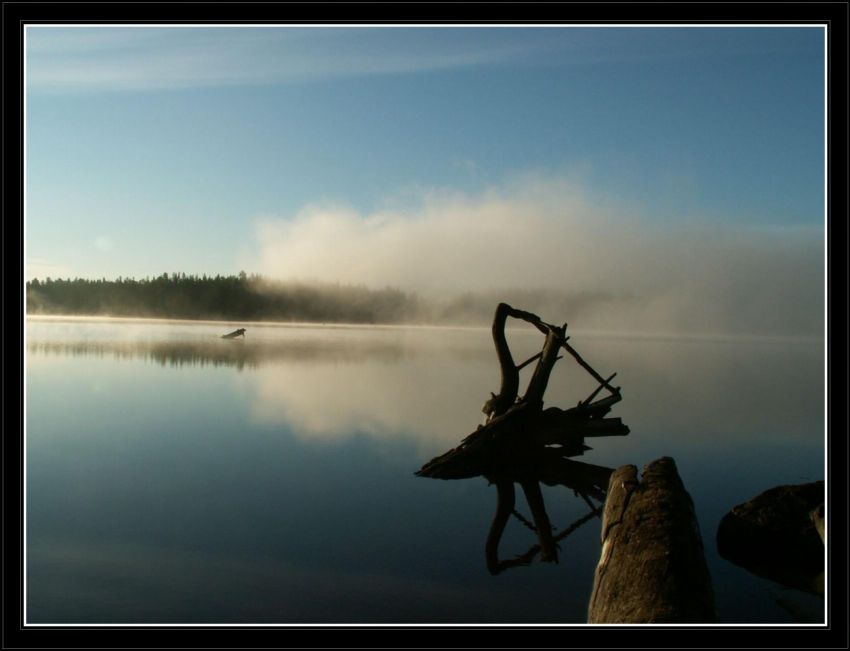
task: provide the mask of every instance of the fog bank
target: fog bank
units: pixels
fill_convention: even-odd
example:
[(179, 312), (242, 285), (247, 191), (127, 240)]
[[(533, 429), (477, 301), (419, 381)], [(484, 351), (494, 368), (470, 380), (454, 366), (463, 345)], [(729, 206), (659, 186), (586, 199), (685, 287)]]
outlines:
[(576, 325), (612, 331), (777, 334), (818, 336), (824, 331), (824, 242), (822, 227), (754, 227), (687, 219), (665, 223), (623, 205), (594, 197), (580, 184), (565, 179), (529, 175), (501, 187), (473, 195), (449, 191), (430, 191), (364, 215), (341, 204), (323, 203), (306, 206), (293, 217), (263, 218), (256, 222), (259, 272), (273, 277), (328, 282), (358, 283), (373, 287), (391, 286), (420, 293), (437, 316), (474, 321), (491, 312), (498, 300), (514, 301), (553, 320), (565, 319)]

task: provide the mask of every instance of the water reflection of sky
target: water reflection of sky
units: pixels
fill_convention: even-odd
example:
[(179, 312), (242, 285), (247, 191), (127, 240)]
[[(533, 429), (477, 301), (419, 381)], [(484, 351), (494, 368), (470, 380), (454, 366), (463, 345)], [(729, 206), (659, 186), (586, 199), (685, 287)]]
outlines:
[[(450, 482), (414, 478), (412, 473), (428, 458), (454, 446), (482, 420), (481, 403), (498, 385), (498, 370), (488, 330), (250, 327), (245, 341), (221, 341), (222, 325), (95, 323), (50, 320), (27, 322), (28, 569), (30, 616), (40, 621), (583, 621), (598, 548), (598, 526), (588, 524), (564, 541), (561, 565), (520, 568), (493, 579), (483, 566), (483, 542), (496, 501), (484, 479)], [(787, 621), (788, 611), (777, 604), (786, 592), (719, 559), (712, 538), (724, 511), (770, 486), (823, 478), (823, 349), (820, 343), (793, 341), (704, 341), (574, 337), (571, 342), (602, 374), (617, 371), (624, 398), (611, 415), (621, 416), (633, 431), (628, 437), (593, 440), (584, 461), (611, 467), (672, 455), (696, 503), (722, 616), (735, 621)], [(583, 371), (563, 360), (557, 364), (547, 395), (550, 404), (569, 407), (595, 387)], [(555, 525), (566, 526), (588, 508), (570, 493), (549, 489), (546, 502)], [(537, 352), (541, 338), (530, 330), (509, 333), (517, 358)], [(514, 522), (502, 542), (504, 554), (524, 552), (533, 540)], [(741, 596), (752, 603), (741, 610)]]

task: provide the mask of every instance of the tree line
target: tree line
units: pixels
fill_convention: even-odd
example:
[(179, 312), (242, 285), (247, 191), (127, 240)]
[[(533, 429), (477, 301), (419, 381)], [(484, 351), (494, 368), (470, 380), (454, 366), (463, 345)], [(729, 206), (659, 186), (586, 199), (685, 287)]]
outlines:
[(216, 320), (257, 320), (364, 323), (398, 323), (416, 320), (421, 311), (420, 299), (416, 295), (393, 288), (375, 289), (350, 285), (284, 282), (242, 272), (234, 276), (188, 275), (184, 273), (163, 274), (153, 278), (136, 279), (120, 277), (114, 280), (100, 279), (35, 279), (26, 283), (27, 313), (34, 314), (101, 315)]

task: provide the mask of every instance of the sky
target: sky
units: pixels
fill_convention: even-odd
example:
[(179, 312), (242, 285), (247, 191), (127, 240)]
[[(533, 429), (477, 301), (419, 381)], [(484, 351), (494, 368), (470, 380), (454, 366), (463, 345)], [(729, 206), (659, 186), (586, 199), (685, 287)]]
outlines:
[(236, 274), (239, 270), (287, 279), (326, 281), (434, 292), (525, 287), (599, 293), (629, 301), (633, 321), (650, 312), (666, 315), (669, 327), (687, 327), (687, 310), (718, 328), (756, 329), (765, 316), (791, 324), (779, 330), (822, 332), (824, 279), (824, 31), (822, 27), (327, 27), (261, 26), (254, 27), (28, 26), (25, 47), (25, 249), (27, 277), (146, 277), (168, 272)]

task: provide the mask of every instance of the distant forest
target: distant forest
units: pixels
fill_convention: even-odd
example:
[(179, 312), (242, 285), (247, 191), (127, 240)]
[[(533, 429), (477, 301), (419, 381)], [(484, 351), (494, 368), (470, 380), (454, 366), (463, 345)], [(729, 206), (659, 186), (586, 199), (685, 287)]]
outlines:
[(375, 290), (360, 286), (343, 286), (336, 284), (313, 284), (273, 281), (258, 275), (249, 275), (242, 272), (235, 276), (200, 276), (177, 273), (139, 280), (120, 277), (116, 280), (66, 279), (35, 279), (26, 284), (27, 310), (29, 314), (136, 316), (187, 319), (370, 323), (397, 323), (414, 321), (420, 318), (420, 301), (416, 295), (391, 288)]

